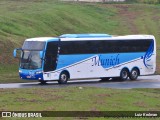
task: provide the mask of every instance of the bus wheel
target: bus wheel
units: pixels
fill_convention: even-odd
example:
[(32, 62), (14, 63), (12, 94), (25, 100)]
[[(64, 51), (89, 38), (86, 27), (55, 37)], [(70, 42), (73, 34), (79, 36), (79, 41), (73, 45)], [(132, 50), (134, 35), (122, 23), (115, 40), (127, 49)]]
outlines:
[(120, 77), (121, 80), (127, 80), (129, 76), (129, 72), (128, 69), (125, 68), (121, 70)]
[(42, 80), (38, 81), (42, 84), (46, 84), (47, 81)]
[(137, 68), (133, 68), (130, 73), (129, 79), (130, 78), (132, 80), (136, 80), (137, 79), (139, 74), (139, 70)]
[(66, 84), (69, 78), (69, 76), (67, 72), (62, 72), (60, 75), (58, 82), (60, 84)]

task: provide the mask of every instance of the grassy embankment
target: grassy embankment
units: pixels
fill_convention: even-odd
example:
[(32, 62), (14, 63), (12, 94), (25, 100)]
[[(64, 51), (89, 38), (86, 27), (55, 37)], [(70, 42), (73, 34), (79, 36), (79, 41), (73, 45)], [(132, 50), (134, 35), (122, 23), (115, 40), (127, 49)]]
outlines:
[[(0, 83), (9, 82), (18, 82), (22, 81), (18, 79), (18, 60), (13, 59), (12, 52), (15, 47), (21, 47), (22, 43), (26, 38), (44, 36), (57, 36), (66, 33), (106, 33), (119, 35), (132, 34), (152, 34), (156, 37), (157, 41), (157, 48), (158, 52), (157, 61), (157, 73), (160, 73), (160, 52), (158, 48), (160, 47), (160, 31), (159, 33), (160, 25), (160, 9), (160, 5), (134, 4), (114, 4), (78, 3), (68, 3), (58, 2), (51, 0), (41, 1), (43, 0), (27, 0), (29, 1), (23, 0), (22, 1), (16, 0), (0, 0), (0, 24), (1, 22), (0, 31)], [(9, 78), (10, 75), (12, 79)]]
[(159, 99), (160, 99), (159, 89), (129, 89), (131, 90), (116, 89), (92, 88), (87, 88), (85, 87), (80, 89), (79, 87), (70, 87), (66, 88), (58, 89), (47, 88), (49, 89), (44, 88), (40, 89), (35, 88), (25, 89), (12, 89), (12, 91), (9, 89), (0, 89), (1, 96), (3, 96), (0, 100), (0, 110), (5, 111), (30, 111), (28, 110), (35, 111), (160, 111)]

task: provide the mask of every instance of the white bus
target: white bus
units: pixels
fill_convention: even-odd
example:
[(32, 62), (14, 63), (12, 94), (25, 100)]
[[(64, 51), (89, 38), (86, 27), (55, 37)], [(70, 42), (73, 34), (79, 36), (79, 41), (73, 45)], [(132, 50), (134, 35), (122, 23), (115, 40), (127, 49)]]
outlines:
[(138, 76), (143, 75), (147, 75), (154, 74), (156, 69), (156, 42), (154, 36), (150, 35), (135, 35), (117, 36), (113, 36), (106, 34), (65, 34), (58, 37), (49, 37), (33, 38), (25, 40), (22, 48), (16, 49), (14, 51), (14, 57), (16, 57), (16, 51), (21, 49), (21, 53), (19, 69), (19, 74), (21, 79), (32, 80), (37, 80), (42, 83), (46, 83), (48, 81), (54, 80), (58, 81), (58, 83), (62, 84), (67, 83), (68, 80), (85, 79), (95, 79), (99, 78), (105, 80), (112, 78), (118, 78), (122, 80), (128, 80), (126, 79), (136, 80)]

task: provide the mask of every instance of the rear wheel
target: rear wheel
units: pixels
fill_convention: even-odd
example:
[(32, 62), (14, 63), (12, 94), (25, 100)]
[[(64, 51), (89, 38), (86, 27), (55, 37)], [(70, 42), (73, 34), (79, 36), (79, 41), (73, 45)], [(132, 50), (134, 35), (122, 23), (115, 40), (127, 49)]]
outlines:
[(129, 76), (129, 72), (128, 69), (125, 68), (121, 70), (120, 77), (121, 80), (127, 80)]
[(69, 76), (67, 72), (62, 72), (60, 75), (58, 82), (60, 84), (66, 84), (69, 78)]
[(139, 74), (139, 70), (136, 68), (135, 68), (131, 70), (129, 78), (132, 80), (136, 80), (138, 78)]

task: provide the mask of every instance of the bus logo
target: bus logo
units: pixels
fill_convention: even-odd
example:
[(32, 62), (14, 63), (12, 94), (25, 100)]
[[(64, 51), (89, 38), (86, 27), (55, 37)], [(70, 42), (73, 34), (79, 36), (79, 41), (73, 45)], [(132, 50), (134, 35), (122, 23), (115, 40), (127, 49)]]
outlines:
[(33, 71), (29, 71), (29, 76), (33, 78), (34, 76), (35, 78), (35, 73)]
[(92, 58), (93, 63), (92, 66), (103, 66), (105, 68), (108, 66), (114, 66), (119, 64), (120, 63), (119, 60), (120, 62), (119, 58), (119, 54), (115, 55), (117, 56), (110, 56), (109, 58), (105, 58), (101, 56), (103, 55), (99, 55), (97, 58), (97, 56)]
[(144, 56), (143, 62), (146, 67), (148, 68), (154, 66), (150, 64), (153, 64), (151, 62), (151, 58), (153, 54), (154, 48), (154, 42), (152, 42), (145, 55)]

